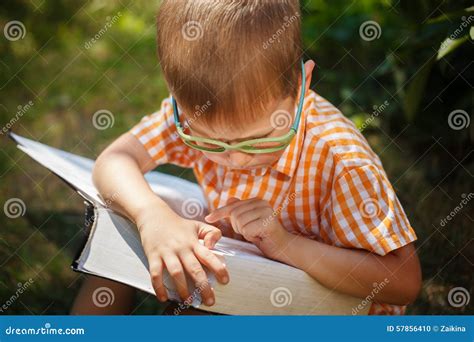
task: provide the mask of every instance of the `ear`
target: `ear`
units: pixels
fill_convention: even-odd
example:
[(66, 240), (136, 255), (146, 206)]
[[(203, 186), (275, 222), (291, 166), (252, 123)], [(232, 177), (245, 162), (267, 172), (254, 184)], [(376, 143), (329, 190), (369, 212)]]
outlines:
[(305, 69), (306, 77), (306, 81), (305, 94), (308, 94), (309, 89), (311, 84), (312, 74), (313, 71), (315, 66), (315, 62), (312, 60), (307, 60), (304, 65)]

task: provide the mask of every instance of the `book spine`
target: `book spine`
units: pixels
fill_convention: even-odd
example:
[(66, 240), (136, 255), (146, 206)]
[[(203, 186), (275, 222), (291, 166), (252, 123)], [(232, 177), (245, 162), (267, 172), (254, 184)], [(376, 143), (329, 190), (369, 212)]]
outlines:
[(87, 201), (84, 201), (85, 207), (85, 220), (83, 229), (84, 231), (84, 235), (87, 237), (90, 233), (93, 224), (95, 219), (95, 209), (94, 205)]
[(77, 251), (70, 268), (77, 271), (78, 261), (83, 250), (86, 244), (92, 228), (95, 218), (95, 209), (94, 205), (87, 201), (84, 201), (85, 206), (84, 217), (84, 224), (82, 229), (84, 234), (83, 233), (82, 241), (78, 250)]

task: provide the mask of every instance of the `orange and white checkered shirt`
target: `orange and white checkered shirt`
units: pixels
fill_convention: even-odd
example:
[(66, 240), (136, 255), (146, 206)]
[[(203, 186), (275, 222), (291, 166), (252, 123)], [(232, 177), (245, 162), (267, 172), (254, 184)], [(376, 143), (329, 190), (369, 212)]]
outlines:
[[(306, 96), (303, 110), (297, 134), (278, 160), (271, 166), (250, 170), (233, 170), (212, 162), (204, 154), (185, 145), (176, 133), (170, 97), (164, 100), (160, 110), (143, 118), (130, 132), (141, 142), (157, 165), (169, 163), (192, 169), (204, 193), (210, 210), (223, 206), (231, 196), (242, 200), (255, 197), (268, 201), (275, 210), (282, 225), (289, 231), (327, 244), (345, 248), (363, 249), (379, 255), (384, 255), (415, 240), (416, 236), (387, 177), (380, 160), (370, 147), (355, 125), (330, 103), (313, 91), (309, 91)], [(375, 303), (371, 305), (369, 314), (403, 314), (406, 307)]]

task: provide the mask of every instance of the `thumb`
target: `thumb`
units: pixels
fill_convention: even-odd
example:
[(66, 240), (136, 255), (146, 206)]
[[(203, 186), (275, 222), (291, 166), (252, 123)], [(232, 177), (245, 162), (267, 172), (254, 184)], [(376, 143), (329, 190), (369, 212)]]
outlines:
[(210, 223), (212, 223), (221, 219), (228, 215), (227, 211), (227, 207), (231, 205), (233, 203), (240, 201), (237, 197), (231, 197), (227, 199), (226, 204), (220, 207), (215, 209), (205, 216), (205, 220)]
[(204, 243), (204, 246), (210, 249), (212, 249), (220, 238), (222, 237), (222, 232), (217, 227), (203, 223), (201, 223), (198, 232), (198, 237), (199, 239), (203, 239)]

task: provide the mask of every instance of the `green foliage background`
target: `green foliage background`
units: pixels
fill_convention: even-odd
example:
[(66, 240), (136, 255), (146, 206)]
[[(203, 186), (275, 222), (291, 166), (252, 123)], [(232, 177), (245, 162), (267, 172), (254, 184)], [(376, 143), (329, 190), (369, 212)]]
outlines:
[[(462, 196), (473, 192), (474, 163), (473, 158), (474, 124), (457, 131), (448, 126), (448, 115), (455, 110), (464, 110), (472, 121), (474, 83), (472, 22), (440, 54), (440, 45), (474, 14), (469, 1), (303, 0), (303, 29), (306, 57), (317, 61), (312, 88), (335, 104), (360, 127), (374, 149), (380, 156), (419, 239), (417, 245), (423, 268), (424, 285), (419, 300), (408, 308), (411, 314), (472, 314), (472, 302), (460, 308), (451, 307), (446, 299), (451, 288), (461, 286), (473, 294), (473, 206), (470, 202), (444, 228), (439, 223), (463, 200)], [(167, 90), (155, 54), (155, 14), (158, 3), (149, 1), (66, 1), (19, 0), (1, 3), (0, 22), (2, 28), (12, 20), (20, 20), (26, 28), (26, 37), (15, 42), (0, 36), (0, 123), (3, 128), (29, 100), (34, 104), (12, 127), (15, 132), (57, 147), (93, 158), (118, 135), (126, 131), (144, 115), (157, 109)], [(0, 160), (0, 204), (13, 197), (21, 198), (27, 205), (26, 214), (16, 220), (0, 215), (0, 303), (13, 296), (19, 284), (34, 278), (33, 284), (5, 313), (66, 313), (83, 276), (70, 272), (69, 265), (81, 238), (83, 204), (79, 197), (46, 171), (17, 150), (12, 142), (2, 134)], [(115, 121), (112, 128), (101, 131), (94, 128), (91, 119), (94, 112), (104, 108), (114, 113)], [(381, 25), (380, 38), (370, 41), (362, 40), (358, 29), (369, 19)], [(140, 294), (135, 313), (159, 313), (161, 308), (151, 296)], [(192, 171), (165, 164), (159, 170), (193, 179)], [(90, 49), (84, 45), (112, 19), (114, 23)], [(374, 118), (374, 109), (387, 102), (386, 108)]]

